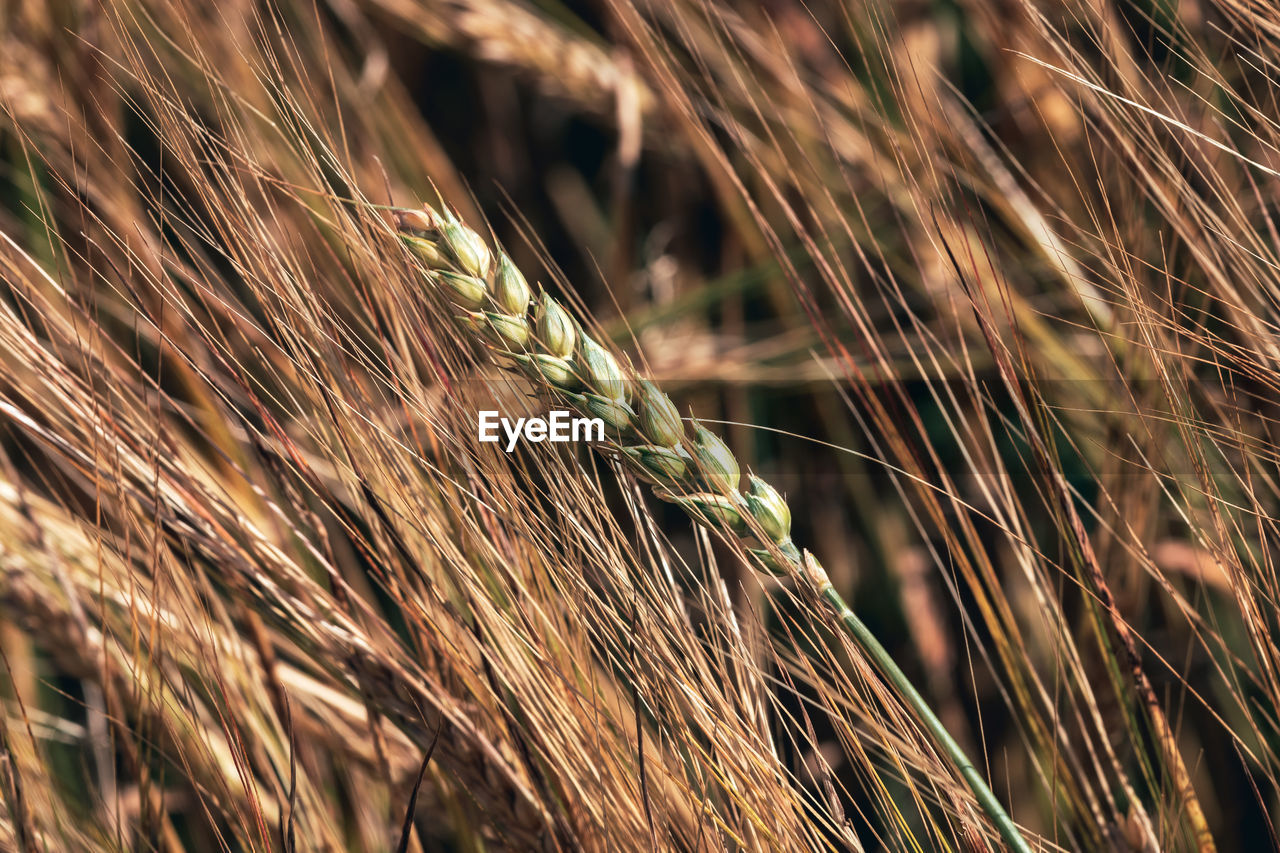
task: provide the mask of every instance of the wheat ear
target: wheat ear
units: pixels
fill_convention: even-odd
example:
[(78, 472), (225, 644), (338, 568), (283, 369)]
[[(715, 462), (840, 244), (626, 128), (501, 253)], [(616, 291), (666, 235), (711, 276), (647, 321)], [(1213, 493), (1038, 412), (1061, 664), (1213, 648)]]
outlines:
[(837, 592), (815, 556), (796, 547), (790, 536), (791, 512), (784, 498), (764, 480), (750, 475), (748, 493), (742, 494), (740, 465), (724, 442), (695, 420), (691, 437), (673, 402), (651, 382), (639, 378), (603, 346), (591, 338), (560, 304), (543, 290), (530, 316), (534, 295), (525, 278), (505, 253), (496, 251), (452, 213), (425, 207), (421, 210), (395, 210), (393, 220), (402, 240), (423, 263), (426, 280), (462, 310), (460, 322), (498, 358), (510, 360), (542, 391), (588, 417), (602, 419), (610, 439), (593, 446), (621, 460), (635, 474), (654, 485), (657, 497), (681, 506), (696, 523), (740, 541), (758, 569), (808, 584), (852, 639), (896, 687), (955, 766), (1009, 847), (1019, 853), (1030, 853), (1030, 847), (973, 764), (893, 658)]

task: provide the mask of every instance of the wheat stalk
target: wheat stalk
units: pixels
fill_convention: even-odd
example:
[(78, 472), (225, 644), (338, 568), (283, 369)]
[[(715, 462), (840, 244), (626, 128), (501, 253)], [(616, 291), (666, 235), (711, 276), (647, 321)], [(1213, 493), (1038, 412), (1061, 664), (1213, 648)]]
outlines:
[(631, 472), (654, 486), (657, 497), (682, 507), (695, 523), (740, 543), (758, 570), (809, 586), (851, 638), (897, 688), (940, 747), (946, 753), (1008, 846), (1019, 853), (1031, 853), (1026, 841), (974, 765), (886, 649), (840, 596), (814, 554), (797, 547), (790, 537), (791, 511), (783, 496), (765, 481), (750, 474), (747, 493), (740, 491), (741, 467), (725, 442), (695, 420), (691, 437), (672, 400), (652, 382), (642, 379), (585, 331), (580, 323), (543, 289), (532, 312), (534, 295), (524, 276), (504, 252), (494, 250), (452, 212), (424, 206), (421, 210), (399, 209), (392, 214), (399, 237), (425, 265), (423, 272), (429, 284), (462, 310), (459, 323), (497, 359), (514, 365), (548, 397), (568, 405), (586, 417), (602, 419), (609, 438), (592, 446), (623, 463)]

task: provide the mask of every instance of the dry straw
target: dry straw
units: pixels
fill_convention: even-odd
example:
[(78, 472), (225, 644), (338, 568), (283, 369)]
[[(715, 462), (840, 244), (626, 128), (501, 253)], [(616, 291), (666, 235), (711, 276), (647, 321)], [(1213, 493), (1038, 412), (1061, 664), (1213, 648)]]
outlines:
[(757, 569), (804, 584), (822, 600), (847, 633), (893, 683), (955, 766), (1011, 850), (1030, 853), (1030, 847), (971, 761), (881, 643), (834, 589), (816, 556), (797, 547), (790, 537), (791, 512), (783, 496), (764, 480), (750, 475), (747, 493), (741, 491), (741, 467), (723, 440), (694, 420), (691, 436), (671, 399), (651, 382), (639, 377), (596, 340), (546, 291), (539, 292), (532, 315), (533, 291), (507, 254), (493, 249), (453, 213), (425, 207), (421, 210), (395, 210), (394, 221), (401, 238), (423, 264), (427, 281), (461, 310), (460, 323), (498, 359), (516, 366), (547, 398), (572, 407), (583, 416), (604, 420), (609, 439), (593, 446), (622, 462), (633, 474), (652, 484), (658, 497), (681, 507), (698, 524), (740, 543)]

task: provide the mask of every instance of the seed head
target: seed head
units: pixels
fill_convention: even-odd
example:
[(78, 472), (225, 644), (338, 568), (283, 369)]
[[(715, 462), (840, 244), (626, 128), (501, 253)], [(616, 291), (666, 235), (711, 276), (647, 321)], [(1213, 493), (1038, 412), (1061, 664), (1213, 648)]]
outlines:
[(625, 454), (629, 457), (641, 468), (644, 475), (660, 485), (673, 485), (682, 480), (687, 472), (687, 458), (672, 448), (652, 445), (640, 445), (623, 448)]
[(470, 275), (483, 279), (488, 275), (491, 264), (491, 254), (484, 242), (475, 232), (458, 222), (451, 221), (444, 224), (441, 230), (441, 238), (444, 245), (460, 270)]
[(522, 316), (527, 310), (532, 297), (531, 291), (524, 277), (508, 256), (504, 253), (499, 253), (494, 280), (494, 299), (507, 315)]
[(776, 549), (761, 549), (747, 548), (748, 552), (763, 566), (765, 570), (776, 577), (789, 577), (799, 570), (802, 558), (800, 550), (789, 540), (784, 543), (777, 545)]
[(510, 350), (522, 350), (528, 341), (529, 333), (528, 324), (524, 317), (513, 317), (493, 312), (470, 312), (469, 317), (471, 325), (478, 330), (494, 345)]
[(740, 470), (738, 462), (724, 442), (716, 435), (695, 422), (695, 433), (692, 455), (700, 463), (702, 479), (712, 488), (722, 493), (737, 492), (740, 475)]
[(780, 578), (789, 577), (794, 565), (780, 561), (769, 550), (749, 548), (748, 551), (770, 575)]
[(545, 290), (541, 295), (536, 319), (535, 330), (537, 337), (550, 354), (567, 359), (573, 352), (576, 341), (576, 332), (572, 318)]
[(814, 555), (810, 551), (804, 550), (802, 560), (803, 572), (813, 586), (820, 591), (831, 583), (825, 570)]
[(726, 530), (738, 536), (746, 536), (749, 532), (749, 526), (743, 518), (737, 505), (729, 498), (723, 495), (708, 493), (699, 493), (686, 496), (679, 496), (671, 494), (659, 494), (663, 499), (675, 503), (710, 526)]
[(448, 295), (459, 305), (471, 311), (481, 308), (485, 304), (486, 286), (483, 280), (475, 277), (444, 270), (440, 270), (429, 274), (429, 279), (444, 286)]
[(400, 233), (400, 239), (409, 249), (431, 269), (437, 269), (448, 264), (442, 253), (438, 244), (432, 240), (404, 233)]
[(575, 391), (581, 386), (581, 382), (570, 363), (564, 359), (540, 353), (533, 353), (526, 355), (516, 355), (515, 359), (530, 376), (541, 379), (562, 391)]
[(420, 234), (427, 234), (437, 229), (440, 221), (434, 211), (419, 209), (398, 209), (393, 212), (392, 217), (397, 230), (403, 232), (416, 232)]
[(618, 432), (622, 432), (628, 429), (635, 421), (635, 413), (628, 404), (620, 400), (589, 393), (581, 395), (574, 395), (575, 399), (580, 397), (580, 409), (590, 417), (600, 418), (606, 426)]
[(669, 447), (676, 445), (684, 436), (684, 425), (674, 404), (668, 396), (660, 391), (652, 382), (643, 379), (640, 383), (637, 405), (639, 420), (639, 430), (643, 436), (658, 445)]
[(773, 487), (763, 480), (753, 475), (750, 478), (750, 490), (746, 500), (751, 513), (766, 534), (776, 543), (783, 543), (789, 539), (791, 523), (791, 512), (785, 500)]
[(612, 354), (584, 334), (581, 336), (579, 362), (585, 374), (584, 380), (601, 395), (618, 401), (627, 402), (629, 398), (629, 384), (622, 372), (620, 365)]

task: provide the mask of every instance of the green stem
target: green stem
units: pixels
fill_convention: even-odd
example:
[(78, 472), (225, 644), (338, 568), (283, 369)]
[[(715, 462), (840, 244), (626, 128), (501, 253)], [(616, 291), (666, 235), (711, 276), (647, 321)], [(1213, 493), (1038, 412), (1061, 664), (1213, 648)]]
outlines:
[(1031, 849), (976, 768), (899, 666), (862, 620), (856, 615), (828, 581), (820, 588), (820, 595), (831, 608), (857, 643), (876, 663), (903, 695), (934, 738), (947, 754), (967, 783), (982, 809), (996, 826), (1008, 847), (1018, 853), (1031, 853)]

